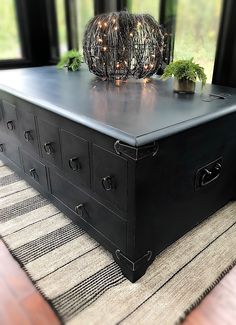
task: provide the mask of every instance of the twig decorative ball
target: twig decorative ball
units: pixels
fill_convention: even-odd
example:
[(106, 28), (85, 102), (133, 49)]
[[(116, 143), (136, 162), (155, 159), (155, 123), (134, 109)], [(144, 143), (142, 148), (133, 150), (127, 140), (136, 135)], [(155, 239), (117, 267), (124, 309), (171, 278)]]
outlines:
[(145, 78), (150, 76), (157, 72), (163, 61), (163, 55), (164, 37), (161, 26), (157, 22), (151, 15), (145, 14), (130, 14), (126, 11), (99, 15), (90, 20), (86, 28), (83, 41), (83, 52), (85, 61), (88, 65), (90, 71), (104, 80), (125, 80), (130, 77), (139, 78)]

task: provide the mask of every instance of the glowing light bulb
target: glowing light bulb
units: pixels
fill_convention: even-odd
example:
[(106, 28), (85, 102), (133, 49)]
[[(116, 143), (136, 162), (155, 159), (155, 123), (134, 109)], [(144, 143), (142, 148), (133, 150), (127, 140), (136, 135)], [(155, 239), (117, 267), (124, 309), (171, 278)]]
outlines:
[(114, 30), (118, 30), (118, 27), (116, 26), (115, 25)]
[(116, 67), (119, 68), (120, 66), (119, 62), (117, 62)]
[(107, 49), (107, 47), (103, 47), (103, 50), (106, 51)]
[(152, 64), (150, 64), (150, 67), (153, 68), (155, 66)]
[(101, 44), (103, 41), (100, 37), (98, 40)]
[(146, 65), (144, 65), (144, 69), (147, 69), (149, 67)]
[(131, 36), (129, 37), (133, 37), (133, 33), (128, 34)]
[(105, 21), (104, 26), (107, 27), (107, 23)]
[(112, 22), (115, 23), (116, 21), (115, 17), (114, 19), (113, 17)]

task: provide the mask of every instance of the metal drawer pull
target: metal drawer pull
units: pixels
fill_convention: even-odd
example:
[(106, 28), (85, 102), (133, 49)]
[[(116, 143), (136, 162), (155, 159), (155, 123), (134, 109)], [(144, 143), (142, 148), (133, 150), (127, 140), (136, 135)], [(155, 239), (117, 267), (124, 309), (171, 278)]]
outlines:
[(14, 129), (14, 125), (13, 121), (8, 121), (7, 124), (7, 129), (11, 131)]
[(4, 151), (4, 147), (3, 144), (0, 144), (0, 152), (3, 152)]
[(27, 142), (28, 142), (33, 139), (32, 136), (31, 131), (27, 130), (29, 131), (24, 131), (24, 137)]
[(71, 170), (75, 171), (79, 171), (81, 168), (80, 169), (79, 158), (77, 157), (73, 157), (69, 159), (68, 163)]
[(218, 162), (210, 172), (206, 167), (203, 171), (202, 178), (201, 176), (200, 184), (201, 186), (205, 186), (211, 183), (217, 179), (220, 175), (221, 169), (222, 169), (222, 165), (219, 163)]
[(29, 171), (31, 177), (35, 179), (38, 177), (36, 176), (38, 176), (35, 168), (31, 168)]
[(43, 145), (43, 146), (46, 153), (46, 154), (51, 155), (54, 151), (52, 144), (52, 142), (48, 142)]
[(78, 215), (78, 216), (82, 217), (83, 215), (83, 209), (84, 205), (82, 204), (80, 204), (75, 207), (75, 211)]
[(102, 179), (102, 183), (103, 189), (106, 191), (108, 191), (112, 190), (113, 186), (113, 182), (111, 176), (107, 176), (103, 178)]

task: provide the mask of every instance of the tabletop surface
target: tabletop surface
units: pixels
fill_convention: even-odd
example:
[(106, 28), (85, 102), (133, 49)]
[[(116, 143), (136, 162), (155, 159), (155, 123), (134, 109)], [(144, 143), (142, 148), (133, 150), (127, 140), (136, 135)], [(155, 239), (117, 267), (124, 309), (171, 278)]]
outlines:
[[(172, 81), (162, 81), (157, 77), (152, 77), (149, 83), (142, 80), (132, 80), (116, 85), (112, 82), (99, 80), (83, 65), (79, 72), (71, 72), (64, 70), (59, 70), (54, 66), (0, 71), (0, 89), (53, 112), (131, 145), (140, 146), (220, 117), (236, 111), (236, 89), (207, 84), (202, 93), (199, 83), (195, 95), (175, 94), (172, 89)], [(216, 99), (212, 101), (204, 101), (210, 93), (217, 94), (226, 94), (226, 99)]]

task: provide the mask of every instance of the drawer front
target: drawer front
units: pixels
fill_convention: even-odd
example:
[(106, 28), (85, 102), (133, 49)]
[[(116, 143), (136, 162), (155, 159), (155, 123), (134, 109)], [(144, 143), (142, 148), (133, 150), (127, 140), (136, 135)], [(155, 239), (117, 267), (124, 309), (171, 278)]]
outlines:
[(24, 172), (28, 175), (36, 182), (42, 186), (43, 188), (48, 189), (47, 177), (46, 168), (42, 163), (36, 160), (27, 154), (23, 151), (21, 151), (22, 159), (23, 164)]
[(126, 210), (127, 206), (127, 162), (126, 160), (111, 153), (93, 144), (93, 186), (96, 193), (102, 198), (109, 201), (122, 210)]
[(43, 157), (48, 161), (53, 164), (59, 166), (57, 167), (61, 167), (61, 153), (60, 149), (59, 132), (58, 128), (53, 125), (49, 123), (39, 119), (38, 122), (39, 131), (40, 143), (41, 148)]
[(17, 119), (16, 106), (4, 100), (2, 101), (3, 107), (3, 116), (4, 124), (8, 134), (11, 135), (16, 135), (16, 134), (18, 127)]
[(0, 99), (0, 128), (4, 127), (3, 126), (3, 111), (2, 106), (2, 102)]
[(117, 246), (125, 251), (126, 247), (126, 222), (109, 210), (80, 190), (64, 179), (56, 173), (55, 173), (50, 170), (50, 174), (51, 186), (52, 194), (61, 201), (72, 210), (81, 218), (91, 225), (93, 227), (100, 232)]
[(20, 108), (18, 109), (19, 127), (19, 134), (21, 141), (22, 145), (29, 150), (33, 150), (33, 151), (38, 153), (39, 149), (37, 135), (36, 129), (35, 118), (33, 114), (23, 109), (25, 108)]
[(19, 166), (21, 166), (20, 156), (19, 154), (19, 150), (18, 146), (11, 141), (1, 134), (0, 135), (0, 153), (4, 154), (7, 157)]
[(90, 171), (89, 154), (89, 150), (88, 141), (81, 138), (63, 130), (61, 130), (61, 144), (63, 167), (66, 175), (71, 181), (77, 185), (83, 184), (84, 185), (90, 187)]

